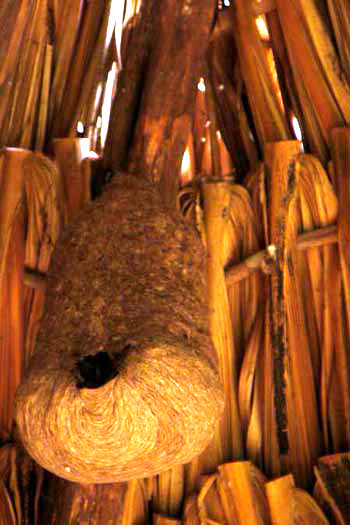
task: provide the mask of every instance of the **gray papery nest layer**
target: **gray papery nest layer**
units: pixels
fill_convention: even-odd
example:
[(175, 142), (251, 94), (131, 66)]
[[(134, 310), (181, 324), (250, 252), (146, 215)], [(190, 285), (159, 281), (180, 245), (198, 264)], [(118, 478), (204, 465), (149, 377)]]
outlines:
[(218, 377), (216, 356), (208, 333), (206, 274), (205, 254), (195, 232), (164, 208), (156, 188), (144, 179), (118, 174), (99, 199), (88, 205), (66, 231), (56, 247), (50, 269), (46, 305), (35, 353), (16, 398), (16, 418), (22, 442), (32, 457), (45, 468), (64, 478), (83, 483), (106, 483), (150, 476), (192, 459), (209, 444), (223, 409), (223, 392)]

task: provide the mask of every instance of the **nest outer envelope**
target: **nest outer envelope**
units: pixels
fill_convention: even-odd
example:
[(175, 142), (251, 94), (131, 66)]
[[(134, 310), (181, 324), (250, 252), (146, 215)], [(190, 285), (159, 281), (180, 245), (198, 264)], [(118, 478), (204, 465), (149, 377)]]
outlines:
[[(61, 477), (83, 483), (118, 482), (150, 476), (191, 460), (209, 444), (223, 409), (223, 392), (218, 376), (215, 352), (208, 333), (208, 323), (205, 255), (199, 239), (191, 227), (165, 209), (156, 187), (146, 180), (118, 173), (100, 198), (86, 206), (78, 217), (65, 232), (56, 247), (50, 269), (45, 312), (39, 333), (35, 354), (16, 397), (16, 420), (22, 441), (30, 455), (43, 467)], [(116, 375), (96, 388), (84, 388), (78, 362), (102, 352), (118, 364)]]

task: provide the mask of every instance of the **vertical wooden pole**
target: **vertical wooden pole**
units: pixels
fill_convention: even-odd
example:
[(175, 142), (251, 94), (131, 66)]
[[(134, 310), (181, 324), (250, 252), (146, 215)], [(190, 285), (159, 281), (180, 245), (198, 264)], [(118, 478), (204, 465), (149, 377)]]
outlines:
[(25, 216), (23, 202), (23, 180), (24, 176), (23, 161), (32, 153), (27, 150), (9, 148), (0, 152), (0, 398), (2, 402), (2, 409), (0, 413), (0, 429), (10, 433), (12, 428), (14, 395), (22, 377), (24, 364), (24, 337), (23, 314), (23, 277), (25, 250)]

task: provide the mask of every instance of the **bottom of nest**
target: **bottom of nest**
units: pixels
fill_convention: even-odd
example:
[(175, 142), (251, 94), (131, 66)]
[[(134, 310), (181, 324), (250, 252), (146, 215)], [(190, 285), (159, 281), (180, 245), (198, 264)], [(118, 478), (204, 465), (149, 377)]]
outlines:
[[(52, 368), (43, 373), (35, 369), (18, 391), (16, 409), (18, 426), (23, 443), (33, 458), (43, 467), (61, 477), (82, 483), (99, 483), (118, 482), (155, 475), (176, 465), (186, 463), (202, 452), (210, 442), (223, 409), (222, 389), (214, 369), (208, 360), (191, 347), (172, 345), (159, 341), (148, 348), (131, 348), (118, 363), (113, 363), (111, 357), (102, 352), (80, 361), (79, 367), (89, 385), (78, 389), (75, 374)], [(106, 361), (109, 367), (108, 373), (117, 375), (104, 383), (108, 376), (91, 374), (91, 368), (95, 362), (99, 366)]]

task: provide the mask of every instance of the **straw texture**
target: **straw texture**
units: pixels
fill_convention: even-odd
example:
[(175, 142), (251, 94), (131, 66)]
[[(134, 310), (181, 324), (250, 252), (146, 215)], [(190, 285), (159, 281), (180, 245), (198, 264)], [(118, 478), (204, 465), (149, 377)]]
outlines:
[(223, 407), (222, 391), (218, 379), (214, 352), (209, 338), (206, 306), (205, 259), (199, 240), (191, 229), (166, 213), (158, 193), (149, 182), (134, 177), (119, 175), (102, 197), (87, 207), (62, 238), (54, 254), (48, 286), (47, 305), (38, 339), (37, 350), (25, 379), (17, 394), (16, 413), (18, 426), (24, 445), (39, 464), (60, 476), (74, 481), (99, 483), (120, 481), (152, 475), (189, 460), (204, 449), (210, 440)]

